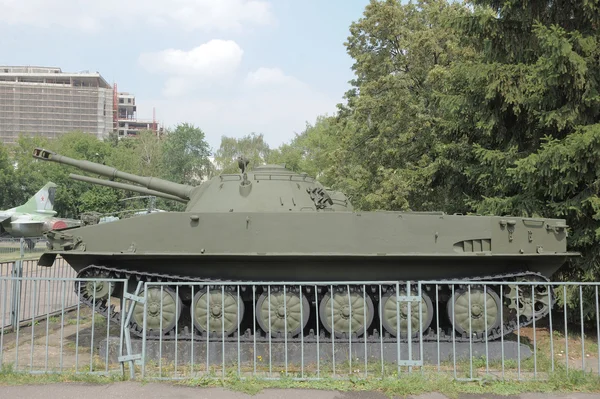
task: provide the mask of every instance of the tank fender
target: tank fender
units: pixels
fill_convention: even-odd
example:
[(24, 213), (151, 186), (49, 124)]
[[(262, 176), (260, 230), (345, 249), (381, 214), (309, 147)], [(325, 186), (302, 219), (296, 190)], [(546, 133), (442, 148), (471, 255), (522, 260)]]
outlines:
[(44, 252), (38, 261), (38, 266), (50, 267), (53, 265), (56, 258), (57, 254), (53, 253), (45, 253)]

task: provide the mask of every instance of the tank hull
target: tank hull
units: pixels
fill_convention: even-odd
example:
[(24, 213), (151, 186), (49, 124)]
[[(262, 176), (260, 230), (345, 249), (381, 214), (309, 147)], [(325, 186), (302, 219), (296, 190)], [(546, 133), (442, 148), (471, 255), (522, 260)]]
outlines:
[(510, 227), (506, 218), (494, 217), (389, 212), (343, 213), (183, 213), (156, 213), (109, 223), (56, 232), (51, 241), (53, 249), (39, 261), (49, 266), (53, 255), (61, 255), (75, 268), (79, 270), (89, 265), (102, 265), (116, 268), (200, 278), (260, 281), (424, 280), (481, 277), (516, 271), (535, 271), (549, 278), (571, 255), (566, 250), (566, 231), (553, 228), (560, 222), (555, 219), (519, 219)]
[[(156, 213), (97, 225), (48, 232), (49, 251), (40, 258), (39, 265), (51, 266), (57, 255), (63, 256), (86, 282), (75, 285), (80, 299), (104, 316), (121, 322), (110, 305), (110, 297), (120, 297), (124, 290), (143, 289), (144, 310), (134, 305), (129, 327), (133, 334), (169, 339), (184, 330), (186, 339), (213, 334), (238, 337), (252, 325), (254, 337), (245, 336), (241, 339), (283, 338), (302, 339), (302, 332), (320, 331), (323, 340), (335, 337), (381, 337), (385, 334), (404, 341), (411, 330), (425, 340), (457, 340), (481, 342), (497, 339), (546, 316), (555, 302), (548, 280), (572, 254), (567, 252), (567, 227), (563, 219), (447, 215), (443, 213), (383, 212), (355, 212), (345, 194), (327, 189), (314, 179), (277, 165), (265, 165), (247, 171), (248, 159), (239, 158), (240, 174), (222, 174), (196, 187), (126, 173), (107, 166), (68, 158), (43, 149), (35, 149), (34, 158), (70, 165), (93, 174), (108, 177), (111, 181), (71, 175), (77, 180), (156, 195), (186, 203), (186, 212)], [(450, 280), (477, 280), (476, 284), (453, 284)], [(506, 289), (481, 281), (506, 281)], [(408, 281), (425, 281), (418, 293), (416, 284), (396, 284)], [(127, 279), (127, 284), (107, 282), (114, 278)], [(137, 185), (111, 182), (114, 178), (130, 181)], [(518, 288), (522, 281), (534, 284), (525, 290)], [(412, 317), (410, 308), (419, 313), (418, 320)], [(245, 282), (256, 282), (249, 291)], [(442, 325), (433, 325), (434, 316)], [(481, 320), (484, 307), (488, 316)]]

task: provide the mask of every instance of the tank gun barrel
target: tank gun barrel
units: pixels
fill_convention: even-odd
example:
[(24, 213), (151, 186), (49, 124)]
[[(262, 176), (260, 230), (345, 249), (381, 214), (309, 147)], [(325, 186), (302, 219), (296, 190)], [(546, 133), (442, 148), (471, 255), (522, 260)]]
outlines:
[(69, 176), (71, 179), (88, 183), (105, 186), (113, 188), (126, 190), (144, 194), (163, 198), (180, 202), (186, 203), (187, 201), (179, 197), (157, 191), (134, 185), (111, 181), (85, 176), (74, 174), (70, 174)]
[[(85, 171), (107, 177), (111, 180), (117, 178), (139, 184), (150, 190), (176, 197), (185, 202), (190, 199), (190, 195), (194, 187), (187, 185), (172, 182), (157, 178), (140, 176), (120, 171), (115, 168), (84, 160), (78, 160), (57, 154), (52, 151), (40, 148), (35, 148), (33, 152), (33, 157), (41, 160), (55, 162), (72, 166)], [(96, 179), (103, 182), (101, 179)]]

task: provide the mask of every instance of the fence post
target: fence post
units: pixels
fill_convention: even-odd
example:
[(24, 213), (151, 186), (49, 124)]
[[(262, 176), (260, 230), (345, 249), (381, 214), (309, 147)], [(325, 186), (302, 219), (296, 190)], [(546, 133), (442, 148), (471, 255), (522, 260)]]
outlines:
[(11, 273), (11, 277), (17, 278), (13, 282), (12, 291), (11, 312), (11, 326), (13, 330), (16, 329), (19, 324), (20, 320), (19, 316), (20, 312), (21, 295), (21, 291), (23, 272), (23, 267), (24, 249), (25, 241), (23, 237), (20, 238), (20, 255), (19, 259), (13, 262), (13, 267)]

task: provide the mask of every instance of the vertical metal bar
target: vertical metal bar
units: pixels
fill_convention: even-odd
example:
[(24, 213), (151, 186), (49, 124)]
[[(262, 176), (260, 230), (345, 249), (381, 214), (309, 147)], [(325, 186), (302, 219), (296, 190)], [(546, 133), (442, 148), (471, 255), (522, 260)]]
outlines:
[(565, 356), (566, 370), (567, 376), (569, 372), (568, 353), (568, 337), (567, 316), (567, 298), (566, 285), (563, 285), (563, 292), (564, 304), (563, 308), (564, 314), (564, 320), (565, 342)]
[[(365, 324), (364, 343), (364, 373), (366, 379), (368, 377), (367, 364), (367, 335), (366, 326)], [(366, 286), (367, 285), (363, 284), (363, 320), (367, 321), (366, 310)]]
[[(125, 319), (129, 317), (127, 309), (127, 304), (126, 300), (124, 296), (127, 291), (128, 293), (128, 287), (123, 283), (122, 295), (119, 299), (121, 316), (120, 318), (119, 339), (119, 356), (123, 356), (123, 345), (125, 344), (127, 351), (127, 355), (132, 355), (131, 351), (125, 339), (124, 343), (124, 331)], [(134, 372), (134, 363), (132, 360), (129, 364), (130, 366), (130, 373), (131, 379), (135, 379)], [(124, 362), (119, 362), (119, 366), (121, 374), (124, 378), (125, 372), (125, 367)]]
[(93, 303), (92, 310), (92, 322), (91, 331), (90, 352), (90, 372), (94, 371), (93, 370), (93, 349), (95, 324), (96, 302), (97, 282), (95, 279), (93, 282), (93, 286), (94, 290), (92, 302)]
[[(67, 282), (63, 280), (61, 283), (62, 288), (60, 296), (60, 370), (62, 373), (63, 365), (63, 360), (65, 329), (65, 299), (67, 286)], [(95, 345), (93, 339), (91, 345)], [(96, 295), (94, 291), (94, 298)]]
[[(46, 372), (48, 369), (49, 347), (49, 335), (50, 313), (50, 309), (47, 305), (46, 308), (46, 329), (45, 350), (45, 368)], [(47, 291), (47, 295), (46, 302), (49, 303), (50, 297), (50, 291), (48, 288), (48, 284), (46, 284)], [(47, 279), (46, 282), (48, 282)], [(0, 363), (1, 365), (1, 360)]]
[[(175, 376), (177, 376), (178, 370), (177, 371), (178, 363), (178, 330), (179, 320), (176, 320), (175, 325), (175, 346), (174, 363), (175, 361), (174, 368), (174, 372)], [(175, 288), (175, 315), (179, 315), (179, 285), (176, 285)], [(162, 309), (161, 311), (161, 319), (162, 317)]]
[(520, 327), (519, 294), (519, 285), (517, 282), (516, 287), (516, 300), (517, 322), (517, 349), (518, 365), (517, 363), (518, 371), (518, 380), (521, 380), (521, 362), (520, 339)]
[(16, 369), (18, 366), (18, 351), (20, 322), (21, 295), (23, 271), (22, 266), (22, 260), (19, 260), (13, 263), (13, 276), (17, 278), (13, 282), (13, 288), (14, 292), (12, 306), (12, 326), (17, 329), (16, 344), (17, 344)]
[(382, 294), (382, 288), (381, 284), (378, 285), (379, 307), (380, 311), (379, 324), (380, 352), (381, 366), (381, 376), (382, 380), (385, 376), (384, 363), (383, 337), (384, 331), (383, 333), (382, 317), (384, 313), (383, 309)]
[[(36, 297), (37, 280), (32, 281), (34, 287), (33, 292), (33, 299), (31, 302), (31, 311), (32, 315), (31, 322), (31, 330), (30, 361), (30, 371), (34, 370), (33, 369), (33, 362), (35, 334), (35, 325), (36, 321), (34, 307), (35, 309)], [(46, 326), (49, 322), (47, 318)]]
[[(142, 345), (142, 378), (145, 378), (146, 361), (147, 329), (147, 307), (148, 297), (147, 293), (148, 289), (148, 282), (144, 282), (144, 292), (143, 290), (144, 298), (144, 302), (143, 307), (144, 305), (143, 316), (143, 324)], [(207, 349), (208, 351), (208, 344)]]
[(336, 374), (335, 359), (335, 333), (334, 312), (333, 304), (334, 298), (333, 285), (330, 286), (330, 290), (331, 324), (331, 328), (332, 350), (332, 357), (333, 365), (332, 370), (334, 375)]
[(455, 325), (455, 286), (453, 283), (451, 286), (451, 301), (452, 323), (452, 335), (453, 357), (453, 368), (454, 378), (456, 379), (457, 377), (456, 360), (456, 336), (455, 331), (456, 331), (454, 327)]
[(288, 357), (287, 336), (287, 325), (288, 321), (287, 316), (287, 289), (285, 283), (283, 287), (284, 310), (284, 347), (285, 355), (284, 353), (285, 363), (285, 374), (287, 377), (288, 373)]
[[(112, 310), (111, 305), (111, 297), (110, 292), (111, 294), (112, 281), (108, 280), (108, 290), (109, 288), (107, 300), (108, 311), (106, 319), (107, 323), (106, 334), (106, 340), (105, 367), (105, 371), (108, 372), (109, 356), (110, 329), (110, 325), (111, 313)], [(122, 365), (124, 363), (119, 363)]]
[[(488, 339), (488, 329), (487, 306), (487, 289), (488, 289), (486, 284), (485, 283), (483, 287), (484, 293), (484, 324), (485, 328), (484, 332), (485, 346), (486, 370), (486, 375), (489, 374), (489, 362)], [(501, 302), (499, 306), (502, 306)]]
[(425, 332), (423, 328), (422, 315), (423, 298), (422, 287), (421, 282), (418, 282), (418, 290), (417, 295), (419, 299), (419, 306), (418, 323), (419, 345), (419, 354), (421, 365), (420, 369), (421, 371), (421, 375), (424, 376), (424, 370), (423, 347), (423, 336)]
[(162, 377), (162, 358), (163, 336), (163, 318), (162, 313), (164, 309), (164, 286), (160, 285), (160, 308), (159, 318), (160, 316), (159, 323), (159, 377), (163, 378)]
[[(548, 293), (549, 315), (549, 325), (550, 339), (551, 361), (551, 371), (554, 372), (554, 367), (555, 369), (554, 363), (555, 359), (554, 358), (553, 334), (552, 313), (552, 301), (551, 294), (552, 288), (549, 284), (548, 287)], [(599, 357), (599, 361), (600, 363), (600, 359)]]
[[(75, 355), (75, 370), (77, 374), (79, 372), (78, 365), (78, 355), (79, 343), (80, 311), (80, 307), (81, 301), (77, 301), (77, 309), (76, 330)], [(77, 294), (81, 293), (81, 280), (77, 281), (78, 287)], [(48, 295), (50, 293), (49, 289), (48, 291)]]
[[(471, 284), (468, 284), (468, 309), (469, 331), (469, 351), (470, 355), (469, 360), (470, 375), (470, 379), (473, 379), (473, 361), (472, 338), (473, 334), (472, 323), (472, 315), (471, 288)], [(484, 290), (484, 297), (486, 296), (486, 292)]]
[(352, 306), (350, 290), (350, 285), (348, 284), (346, 288), (347, 288), (348, 298), (349, 312), (350, 316), (348, 320), (349, 320), (348, 331), (349, 354), (348, 358), (349, 372), (351, 375), (352, 371), (352, 319), (353, 317)]
[(583, 308), (583, 306), (582, 285), (579, 285), (580, 313), (580, 319), (581, 335), (581, 339), (582, 361), (582, 371), (585, 372), (585, 351), (584, 330)]
[(4, 279), (0, 281), (5, 288), (0, 292), (3, 292), (2, 303), (2, 325), (0, 329), (0, 366), (3, 362), (4, 335), (5, 325), (4, 325), (6, 313), (6, 304), (8, 296), (7, 292), (8, 290), (8, 282), (12, 280)]
[[(407, 341), (408, 357), (409, 361), (413, 362), (412, 351), (412, 317), (411, 313), (412, 307), (412, 301), (409, 301), (407, 308)], [(407, 295), (412, 295), (411, 291), (410, 281), (406, 282), (407, 290)], [(408, 366), (408, 370), (410, 374), (412, 371), (412, 366)]]
[(303, 307), (304, 309), (303, 303), (304, 305), (303, 298), (304, 300), (303, 293), (303, 289), (302, 285), (299, 285), (300, 307), (300, 316), (301, 324), (302, 326), (300, 331), (301, 337), (301, 377), (303, 380), (304, 376), (304, 312)]
[(318, 292), (318, 288), (316, 284), (315, 287), (315, 304), (316, 324), (316, 328), (317, 360), (317, 378), (320, 378), (320, 357), (319, 326), (319, 311)]
[[(52, 264), (52, 268), (50, 270), (51, 277), (53, 278), (53, 285), (59, 285), (57, 280), (56, 279), (56, 273), (58, 269), (53, 265)], [(56, 303), (59, 293), (58, 295), (58, 287), (56, 287), (57, 289), (53, 289), (52, 292), (52, 304)], [(54, 310), (56, 309), (51, 309)]]
[[(237, 300), (236, 304), (237, 304), (236, 312), (237, 316), (236, 321), (238, 325), (237, 330), (237, 347), (238, 357), (237, 364), (238, 368), (237, 373), (238, 378), (242, 377), (241, 376), (241, 353), (240, 340), (240, 336), (241, 330), (240, 332), (241, 321), (240, 316), (241, 316), (240, 312), (240, 308), (242, 300), (240, 293), (240, 286), (238, 283), (237, 288)], [(255, 356), (255, 352), (254, 353)]]
[(537, 380), (537, 346), (535, 322), (535, 301), (534, 288), (534, 284), (532, 284), (531, 287), (531, 299), (533, 314), (533, 378)]
[(19, 319), (21, 295), (20, 292), (21, 276), (18, 280), (18, 297), (14, 298), (16, 304), (15, 321), (17, 323), (12, 325), (16, 327), (16, 345), (15, 350), (16, 348), (15, 361), (15, 369), (18, 370), (19, 358), (19, 351), (20, 345), (19, 340), (20, 324)]
[(256, 316), (257, 318), (256, 311), (256, 285), (252, 284), (252, 298), (253, 320), (253, 352), (254, 356), (253, 363), (253, 376), (256, 376), (257, 367), (256, 363), (257, 359), (256, 350), (256, 336), (257, 332), (256, 327)]
[(440, 327), (439, 318), (440, 309), (439, 308), (439, 286), (436, 282), (435, 287), (435, 298), (436, 320), (436, 327), (437, 335), (436, 333), (437, 351), (437, 371), (440, 372), (441, 370), (441, 366), (440, 343), (440, 337), (442, 330)]
[(399, 293), (400, 287), (399, 283), (396, 283), (396, 288), (395, 292), (396, 298), (396, 314), (397, 320), (396, 324), (397, 340), (396, 338), (397, 344), (397, 378), (400, 378), (401, 368), (400, 364), (401, 364), (400, 341), (401, 334), (400, 327), (400, 297)]
[(268, 303), (268, 332), (267, 330), (269, 345), (269, 377), (272, 377), (272, 346), (271, 337), (272, 333), (271, 314), (271, 286), (270, 284), (267, 286), (268, 290), (268, 299), (267, 297)]
[(206, 287), (207, 296), (206, 311), (207, 318), (206, 337), (206, 372), (208, 375), (210, 368), (209, 360), (210, 342), (210, 297), (211, 299), (210, 292), (210, 287), (208, 284)]
[[(596, 292), (596, 345), (598, 348), (598, 374), (600, 374), (600, 307), (598, 301), (598, 286), (594, 284), (594, 288)], [(0, 357), (0, 363), (2, 363), (2, 359)], [(553, 302), (548, 302), (551, 303)]]
[(224, 312), (224, 304), (225, 300), (224, 285), (221, 285), (221, 299), (222, 297), (221, 304), (221, 325), (222, 329), (221, 334), (222, 348), (222, 380), (224, 380), (225, 376), (225, 336), (224, 319), (225, 321)]
[(194, 293), (196, 285), (192, 284), (191, 287), (191, 297), (192, 299), (190, 309), (191, 314), (190, 315), (192, 321), (191, 326), (191, 346), (190, 351), (191, 355), (190, 364), (190, 375), (193, 376), (194, 370), (194, 346), (195, 324), (194, 322), (195, 318), (195, 308), (196, 304), (194, 300), (196, 294)]
[[(505, 366), (504, 345), (504, 327), (503, 310), (503, 306), (500, 306), (500, 326), (501, 348), (501, 360), (502, 376), (502, 380), (504, 380), (505, 376)], [(502, 301), (503, 295), (503, 288), (504, 284), (500, 284), (500, 297)]]

